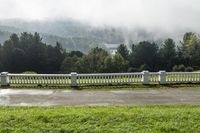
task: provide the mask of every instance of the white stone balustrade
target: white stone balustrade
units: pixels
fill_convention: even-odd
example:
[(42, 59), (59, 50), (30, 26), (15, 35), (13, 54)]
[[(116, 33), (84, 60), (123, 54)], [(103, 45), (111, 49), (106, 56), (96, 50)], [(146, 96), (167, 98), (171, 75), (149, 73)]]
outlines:
[(155, 83), (163, 84), (170, 83), (200, 83), (200, 73), (198, 72), (168, 72), (162, 71), (156, 72), (142, 71), (144, 72), (136, 73), (111, 73), (89, 74), (78, 74), (75, 72), (70, 73), (72, 74), (14, 74), (6, 72), (2, 72), (0, 76), (1, 87), (2, 86), (8, 86), (13, 84), (26, 85), (56, 85), (63, 85), (70, 86), (91, 85), (99, 85), (120, 84), (140, 83), (144, 84)]

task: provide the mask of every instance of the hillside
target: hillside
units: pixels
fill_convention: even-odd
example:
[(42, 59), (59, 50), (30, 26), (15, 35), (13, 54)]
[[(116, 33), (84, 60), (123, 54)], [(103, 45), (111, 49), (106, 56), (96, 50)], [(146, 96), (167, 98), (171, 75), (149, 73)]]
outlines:
[(122, 28), (115, 28), (107, 26), (101, 27), (93, 27), (89, 25), (72, 20), (67, 20), (48, 21), (41, 22), (37, 21), (33, 21), (11, 20), (3, 20), (5, 21), (0, 21), (0, 43), (3, 43), (12, 33), (16, 33), (19, 34), (22, 32), (39, 32), (42, 37), (44, 42), (48, 44), (55, 45), (57, 41), (58, 42), (61, 43), (64, 48), (68, 51), (73, 50), (79, 50), (85, 52), (86, 52), (90, 49), (97, 46), (102, 47), (106, 47), (102, 44), (116, 44), (123, 43), (130, 44), (134, 42), (137, 42), (141, 40), (158, 40), (161, 39), (157, 37), (156, 39), (154, 34), (141, 29), (136, 29), (132, 31), (127, 31)]

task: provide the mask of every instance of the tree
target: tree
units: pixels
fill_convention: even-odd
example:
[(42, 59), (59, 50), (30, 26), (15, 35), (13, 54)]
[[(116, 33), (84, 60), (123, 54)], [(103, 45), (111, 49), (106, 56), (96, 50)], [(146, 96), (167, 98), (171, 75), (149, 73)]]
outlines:
[(26, 58), (25, 60), (26, 55), (25, 51), (22, 49), (18, 48), (14, 48), (11, 52), (11, 58), (12, 56), (11, 61), (11, 65), (9, 66), (10, 72), (21, 72), (19, 73), (26, 71), (26, 66), (27, 68), (26, 63)]
[(113, 71), (114, 63), (113, 65), (113, 60), (112, 56), (107, 56), (104, 61), (104, 72), (109, 73), (115, 72)]
[(171, 71), (173, 66), (177, 63), (176, 58), (177, 52), (176, 54), (176, 49), (175, 42), (171, 39), (170, 38), (166, 40), (165, 39), (163, 47), (160, 49), (160, 53), (161, 59), (160, 61), (162, 65), (161, 67), (163, 67), (161, 68), (167, 71)]
[(117, 52), (126, 60), (128, 60), (129, 56), (129, 51), (126, 45), (122, 44), (117, 48)]
[(104, 72), (111, 73), (126, 72), (128, 67), (128, 61), (125, 60), (121, 55), (122, 54), (117, 53), (113, 56), (109, 56), (105, 58), (104, 68), (105, 68)]
[(71, 51), (68, 55), (71, 57), (75, 56), (79, 57), (83, 57), (84, 54), (80, 51)]
[(16, 34), (12, 34), (9, 39), (5, 41), (3, 46), (1, 48), (1, 52), (0, 56), (2, 64), (1, 68), (3, 68), (2, 70), (10, 72), (15, 72), (30, 71), (34, 71), (40, 73), (51, 73), (58, 72), (65, 55), (65, 51), (63, 50), (61, 45), (57, 44), (56, 46), (49, 46), (42, 42), (42, 39), (38, 33), (33, 34), (25, 32), (22, 32), (19, 38)]
[(10, 37), (10, 42), (11, 40), (14, 46), (15, 44), (15, 47), (19, 47), (19, 38), (17, 34), (12, 34)]
[(3, 65), (2, 58), (3, 60), (2, 54), (3, 56), (3, 51), (1, 43), (0, 44), (0, 70), (2, 73), (3, 69)]
[(200, 41), (200, 40), (197, 34), (193, 32), (188, 32), (187, 34), (186, 32), (183, 38), (183, 41), (181, 42), (182, 46), (182, 51), (183, 49), (184, 54), (191, 54), (191, 51), (194, 45), (194, 44), (198, 44)]
[(79, 58), (76, 56), (72, 56), (74, 57), (66, 57), (63, 61), (61, 65), (60, 70), (63, 74), (64, 71), (64, 73), (79, 72), (78, 67), (78, 62)]
[(103, 72), (104, 70), (104, 64), (105, 66), (104, 61), (108, 55), (109, 56), (108, 52), (101, 48), (96, 47), (96, 48), (91, 49), (90, 52), (82, 57), (80, 61), (79, 59), (79, 65), (82, 67), (78, 69), (80, 70), (80, 71), (84, 73), (92, 73)]
[(159, 56), (158, 51), (158, 47), (156, 43), (152, 43), (147, 41), (142, 41), (144, 42), (140, 42), (137, 46), (136, 44), (135, 49), (130, 59), (132, 67), (137, 67), (138, 69), (141, 65), (145, 64), (149, 66), (150, 71), (157, 71), (158, 69), (158, 62)]
[(47, 55), (47, 60), (46, 58), (47, 66), (49, 67), (46, 67), (46, 71), (52, 73), (54, 73), (60, 71), (60, 67), (65, 57), (63, 53), (61, 52), (63, 51), (62, 48), (63, 47), (57, 46), (54, 47), (49, 45), (49, 46), (46, 47)]
[(15, 48), (13, 43), (10, 39), (5, 41), (3, 46), (2, 49), (2, 60), (3, 70), (5, 71), (9, 71), (10, 69), (11, 66), (12, 68), (12, 55), (11, 51)]
[[(39, 73), (41, 73), (48, 72), (46, 68), (47, 64), (47, 56), (48, 58), (46, 47), (46, 43), (45, 45), (42, 41), (42, 38), (40, 37), (38, 33), (33, 34), (35, 35), (29, 35), (24, 37), (24, 39), (28, 41), (29, 42), (30, 40), (30, 44), (28, 44), (28, 48), (26, 49), (27, 51), (28, 65), (28, 69), (30, 69)], [(28, 38), (25, 37), (30, 37)]]
[(187, 65), (192, 66), (196, 65), (200, 65), (199, 60), (200, 62), (199, 56), (200, 58), (200, 39), (199, 35), (196, 35), (198, 34), (191, 32), (189, 32), (184, 35), (183, 40), (181, 43), (182, 44), (180, 48), (180, 52), (182, 57), (184, 60), (184, 64)]
[(112, 72), (126, 72), (128, 67), (128, 61), (124, 59), (121, 55), (121, 54), (118, 53), (114, 55), (112, 60), (112, 64), (113, 68), (112, 66)]

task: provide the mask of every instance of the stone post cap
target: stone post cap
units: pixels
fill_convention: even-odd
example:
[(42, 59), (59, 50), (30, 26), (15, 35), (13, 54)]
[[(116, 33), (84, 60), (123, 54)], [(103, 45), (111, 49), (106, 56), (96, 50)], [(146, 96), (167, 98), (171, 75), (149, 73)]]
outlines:
[(77, 75), (77, 72), (71, 72), (71, 75)]
[(166, 71), (164, 70), (159, 71), (160, 75), (162, 73), (166, 73)]
[(143, 73), (149, 73), (149, 71), (147, 70), (143, 71), (141, 72)]
[(9, 73), (7, 72), (1, 72), (1, 75), (7, 75)]

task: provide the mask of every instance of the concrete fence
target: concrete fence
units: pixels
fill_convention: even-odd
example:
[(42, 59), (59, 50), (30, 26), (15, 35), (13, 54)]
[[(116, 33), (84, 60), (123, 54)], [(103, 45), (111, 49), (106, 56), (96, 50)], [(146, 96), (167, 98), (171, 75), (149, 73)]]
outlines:
[(54, 85), (63, 85), (70, 86), (91, 85), (102, 85), (117, 84), (138, 83), (144, 84), (155, 83), (163, 84), (172, 83), (200, 83), (200, 73), (196, 72), (167, 72), (163, 71), (155, 72), (144, 71), (140, 73), (112, 73), (90, 74), (78, 74), (75, 72), (70, 73), (72, 74), (13, 74), (6, 72), (2, 72), (0, 76), (0, 78), (1, 86), (18, 85), (16, 84), (23, 85)]

